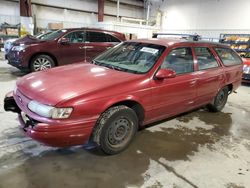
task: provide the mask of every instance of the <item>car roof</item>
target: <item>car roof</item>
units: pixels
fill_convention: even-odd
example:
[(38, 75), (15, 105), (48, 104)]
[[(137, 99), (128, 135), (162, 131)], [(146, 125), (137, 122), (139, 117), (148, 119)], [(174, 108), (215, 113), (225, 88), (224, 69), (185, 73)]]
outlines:
[(228, 49), (229, 45), (214, 42), (202, 41), (192, 41), (177, 39), (173, 39), (155, 38), (151, 38), (149, 39), (138, 39), (130, 40), (130, 42), (134, 42), (145, 43), (153, 44), (165, 46), (167, 47), (177, 45), (177, 44), (179, 45), (183, 44), (184, 45), (197, 45), (197, 44), (210, 46), (214, 46), (227, 47)]
[(112, 33), (122, 34), (122, 33), (110, 30), (108, 30), (97, 28), (83, 27), (79, 28), (65, 28), (60, 30), (64, 30), (70, 31), (81, 30), (85, 30), (100, 31)]

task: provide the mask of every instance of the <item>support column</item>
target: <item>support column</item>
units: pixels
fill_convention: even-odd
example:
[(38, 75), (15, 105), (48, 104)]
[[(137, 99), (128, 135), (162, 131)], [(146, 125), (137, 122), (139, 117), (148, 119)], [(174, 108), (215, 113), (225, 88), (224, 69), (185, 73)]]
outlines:
[(103, 22), (104, 18), (103, 20), (104, 16), (104, 0), (98, 0), (98, 22)]
[(33, 16), (32, 15), (31, 10), (31, 0), (20, 0), (20, 16), (29, 17)]
[(117, 0), (117, 21), (119, 21), (120, 11), (120, 0)]
[(150, 2), (148, 2), (147, 6), (147, 10), (146, 21), (146, 25), (148, 25), (149, 21), (150, 7)]
[(22, 36), (26, 36), (24, 35), (30, 34), (32, 35), (34, 30), (34, 26), (32, 17), (31, 4), (31, 0), (21, 0), (19, 1), (20, 11), (20, 25), (21, 23), (20, 34)]

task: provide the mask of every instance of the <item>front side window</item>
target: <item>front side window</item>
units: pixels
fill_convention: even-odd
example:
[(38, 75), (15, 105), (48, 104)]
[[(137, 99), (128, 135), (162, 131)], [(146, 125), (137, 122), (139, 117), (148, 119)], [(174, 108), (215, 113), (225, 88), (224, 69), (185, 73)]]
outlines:
[(75, 31), (77, 32), (72, 32), (68, 34), (65, 36), (63, 37), (69, 39), (70, 43), (81, 43), (85, 41), (85, 32), (83, 31)]
[(98, 65), (103, 66), (117, 70), (127, 72), (138, 74), (142, 74), (148, 72), (154, 65), (162, 54), (166, 47), (159, 45), (144, 43), (130, 42), (126, 42), (118, 45), (108, 50), (96, 58), (96, 59), (92, 62)]
[(197, 59), (198, 66), (198, 70), (203, 70), (217, 67), (219, 66), (214, 56), (210, 50), (209, 48), (205, 47), (195, 47), (195, 52)]
[(97, 32), (87, 31), (86, 41), (89, 42), (107, 42), (105, 33), (99, 32)]
[(229, 66), (241, 64), (242, 62), (241, 58), (231, 49), (227, 48), (215, 48), (215, 50), (223, 63), (225, 66)]
[(191, 48), (187, 47), (181, 47), (183, 48), (178, 48), (174, 49), (168, 54), (163, 63), (161, 66), (161, 69), (171, 69), (175, 71), (177, 73), (175, 74), (180, 74), (189, 73), (194, 71), (194, 64), (192, 52)]

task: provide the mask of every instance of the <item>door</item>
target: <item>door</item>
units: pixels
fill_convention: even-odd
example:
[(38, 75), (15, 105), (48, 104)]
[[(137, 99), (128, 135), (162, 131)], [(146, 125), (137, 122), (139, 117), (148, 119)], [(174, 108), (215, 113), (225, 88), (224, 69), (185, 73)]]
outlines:
[(87, 56), (87, 60), (89, 60), (89, 61), (93, 59), (106, 50), (112, 47), (120, 42), (120, 41), (111, 35), (107, 34), (103, 32), (93, 31), (86, 31), (86, 38), (85, 47)]
[(68, 39), (69, 42), (65, 43), (58, 43), (59, 46), (58, 47), (60, 53), (59, 56), (60, 60), (58, 60), (58, 64), (59, 62), (61, 66), (62, 65), (67, 64), (80, 62), (85, 60), (86, 55), (84, 49), (85, 36), (85, 32), (83, 31), (73, 31), (75, 32), (71, 32), (65, 35), (63, 38)]
[(161, 119), (181, 113), (192, 109), (195, 102), (196, 92), (196, 77), (194, 74), (194, 63), (192, 51), (190, 47), (180, 47), (172, 50), (166, 57), (160, 68), (161, 69), (171, 69), (175, 71), (177, 75), (173, 78), (169, 78), (161, 80), (155, 80), (157, 79), (152, 80), (152, 100), (154, 105), (152, 110), (153, 116), (157, 120)]
[(223, 70), (222, 68), (217, 61), (211, 50), (207, 47), (195, 47), (194, 49), (198, 67), (198, 72), (197, 70), (196, 74), (198, 78), (197, 85), (197, 105), (208, 104), (206, 103), (212, 102), (211, 101), (217, 93), (220, 88), (220, 84), (222, 81), (224, 75), (223, 74)]

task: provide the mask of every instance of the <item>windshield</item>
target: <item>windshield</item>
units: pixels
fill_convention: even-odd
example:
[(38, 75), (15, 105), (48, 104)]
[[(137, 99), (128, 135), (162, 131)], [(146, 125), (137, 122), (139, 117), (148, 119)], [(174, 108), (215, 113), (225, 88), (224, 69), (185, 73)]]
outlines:
[(40, 33), (36, 35), (33, 36), (37, 38), (40, 39), (44, 39), (44, 37), (45, 37), (52, 33), (52, 31), (51, 31), (44, 33)]
[(103, 66), (117, 70), (139, 74), (145, 73), (149, 71), (154, 65), (165, 49), (165, 47), (163, 46), (152, 44), (143, 43), (131, 42), (126, 42), (118, 45), (107, 51), (96, 58), (93, 62), (94, 63), (98, 65)]
[(68, 30), (63, 29), (62, 30), (58, 30), (51, 33), (45, 36), (43, 36), (42, 40), (52, 40), (57, 38), (67, 31)]

